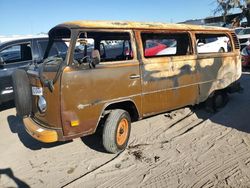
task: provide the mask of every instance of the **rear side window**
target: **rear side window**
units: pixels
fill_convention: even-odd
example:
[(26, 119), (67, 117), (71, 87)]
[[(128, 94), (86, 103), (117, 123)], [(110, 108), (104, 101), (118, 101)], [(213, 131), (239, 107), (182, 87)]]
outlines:
[(32, 56), (31, 47), (30, 43), (24, 43), (22, 44), (17, 44), (10, 46), (6, 48), (1, 51), (0, 52), (0, 56), (6, 64), (12, 63), (16, 63), (24, 61), (32, 60)]
[(144, 53), (144, 57), (148, 58), (152, 57), (165, 56), (170, 56), (187, 55), (192, 53), (192, 49), (190, 45), (190, 38), (188, 33), (142, 33), (141, 36), (143, 44)]
[(230, 52), (231, 50), (231, 44), (230, 40), (228, 36), (224, 34), (196, 34), (196, 38), (197, 50), (198, 54), (209, 53), (221, 53)]

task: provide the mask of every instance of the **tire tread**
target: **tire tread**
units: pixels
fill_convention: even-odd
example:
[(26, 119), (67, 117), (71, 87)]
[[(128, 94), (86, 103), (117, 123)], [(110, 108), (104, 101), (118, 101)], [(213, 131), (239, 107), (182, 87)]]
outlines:
[(31, 99), (31, 90), (28, 77), (26, 72), (23, 70), (17, 69), (12, 75), (13, 88), (14, 92), (14, 98), (17, 112), (17, 116), (18, 115), (22, 117), (26, 116), (30, 114), (32, 108)]
[[(103, 134), (103, 145), (106, 150), (111, 153), (117, 153), (124, 150), (125, 149), (129, 138), (130, 132), (130, 128), (131, 120), (129, 115), (127, 111), (120, 109), (114, 109), (116, 110), (112, 110), (108, 116), (104, 125)], [(116, 132), (119, 120), (125, 116), (129, 121), (129, 129), (128, 138), (125, 144), (124, 144), (120, 149), (116, 143)]]

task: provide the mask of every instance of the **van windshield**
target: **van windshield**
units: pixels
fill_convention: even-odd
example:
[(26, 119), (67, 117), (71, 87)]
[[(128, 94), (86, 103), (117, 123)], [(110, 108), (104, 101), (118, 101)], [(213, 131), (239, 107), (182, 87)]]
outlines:
[(45, 63), (47, 61), (59, 60), (64, 61), (66, 57), (68, 51), (68, 47), (70, 42), (71, 33), (69, 29), (65, 28), (55, 28), (49, 32), (49, 41), (41, 41), (39, 44), (39, 46), (41, 50), (42, 55), (44, 55), (44, 59)]
[[(66, 40), (58, 39), (54, 41), (53, 42), (53, 43), (49, 50), (49, 52), (48, 57), (57, 56), (55, 57), (60, 57), (64, 59), (65, 59), (67, 53), (69, 41), (68, 43)], [(47, 45), (48, 45), (48, 41), (44, 40), (45, 41), (38, 41), (38, 45), (40, 49), (42, 57), (44, 57)]]
[[(52, 91), (53, 89), (53, 85), (57, 80), (58, 79), (63, 66), (66, 62), (64, 61), (66, 57), (68, 52), (68, 48), (70, 41), (71, 33), (70, 29), (66, 28), (53, 28), (49, 33), (49, 40), (47, 44), (45, 43), (47, 42), (41, 42), (40, 45), (40, 50), (45, 49), (45, 46), (47, 46), (45, 51), (44, 54), (43, 62), (42, 63), (39, 67), (39, 76), (42, 83), (46, 86)], [(49, 78), (44, 75), (44, 72), (54, 72), (56, 73), (53, 79)]]

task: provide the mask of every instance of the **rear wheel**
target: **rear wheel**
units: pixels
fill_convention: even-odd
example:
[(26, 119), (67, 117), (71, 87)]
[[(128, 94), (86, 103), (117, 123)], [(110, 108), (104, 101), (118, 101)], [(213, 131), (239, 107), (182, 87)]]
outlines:
[(229, 99), (228, 100), (228, 96), (226, 92), (224, 91), (220, 91), (216, 93), (213, 100), (214, 100), (214, 105), (216, 109), (224, 107), (227, 103)]
[(31, 90), (27, 73), (23, 70), (16, 70), (12, 75), (12, 80), (14, 93), (14, 97), (17, 114), (18, 115), (22, 117), (27, 116), (31, 113), (32, 106), (31, 101)]
[(112, 110), (108, 116), (105, 122), (103, 132), (103, 145), (106, 150), (111, 153), (117, 153), (122, 151), (126, 148), (130, 134), (131, 126), (131, 119), (129, 114), (127, 111), (119, 109), (115, 109), (117, 110)]
[(206, 108), (208, 111), (215, 112), (220, 108), (224, 107), (227, 103), (229, 99), (228, 100), (228, 95), (226, 91), (216, 91), (213, 95), (206, 100)]

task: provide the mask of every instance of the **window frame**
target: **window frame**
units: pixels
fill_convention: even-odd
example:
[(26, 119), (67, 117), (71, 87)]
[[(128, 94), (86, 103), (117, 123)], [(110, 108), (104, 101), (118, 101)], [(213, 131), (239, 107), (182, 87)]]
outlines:
[[(196, 53), (198, 56), (207, 55), (225, 55), (233, 52), (234, 50), (233, 44), (234, 45), (231, 34), (230, 34), (227, 32), (209, 32), (203, 31), (201, 32), (193, 32), (193, 34), (195, 45), (195, 49)], [(213, 52), (199, 53), (198, 50), (198, 46), (197, 39), (198, 41), (197, 35), (204, 35), (202, 34), (207, 35), (215, 35), (214, 38), (217, 37), (215, 38), (221, 37), (219, 36), (215, 36), (217, 35), (223, 35), (228, 38), (231, 46), (231, 51), (217, 52)], [(207, 44), (209, 44), (208, 42)], [(222, 37), (224, 36), (221, 36)]]
[(137, 59), (136, 41), (135, 38), (134, 33), (132, 29), (79, 29), (78, 32), (76, 39), (76, 41), (74, 43), (72, 51), (73, 55), (71, 56), (74, 57), (74, 51), (75, 45), (77, 41), (77, 40), (82, 33), (87, 32), (99, 32), (116, 33), (125, 33), (129, 34), (131, 45), (131, 47), (133, 55), (131, 59), (125, 60), (110, 61), (100, 62), (99, 65), (110, 65), (125, 64), (134, 63)]
[[(164, 30), (140, 30), (139, 35), (140, 39), (141, 47), (140, 51), (142, 55), (141, 55), (143, 59), (148, 60), (152, 59), (153, 58), (163, 58), (176, 57), (187, 56), (191, 56), (195, 55), (194, 45), (193, 42), (192, 37), (192, 33), (189, 31), (184, 30), (182, 31)], [(167, 34), (165, 35), (171, 34), (175, 35), (176, 34), (187, 34), (189, 41), (190, 52), (189, 54), (181, 55), (174, 54), (170, 54), (155, 56), (146, 57), (145, 54), (145, 50), (144, 48), (142, 35), (143, 33), (156, 34)]]
[(23, 44), (30, 44), (31, 51), (31, 55), (33, 57), (29, 60), (19, 61), (18, 62), (14, 61), (10, 63), (4, 63), (4, 65), (8, 65), (17, 64), (29, 61), (33, 61), (34, 57), (32, 50), (32, 41), (26, 41), (28, 42), (24, 42), (12, 43), (7, 45), (0, 50), (2, 51), (10, 47), (15, 46), (19, 46), (17, 45), (21, 46)]

